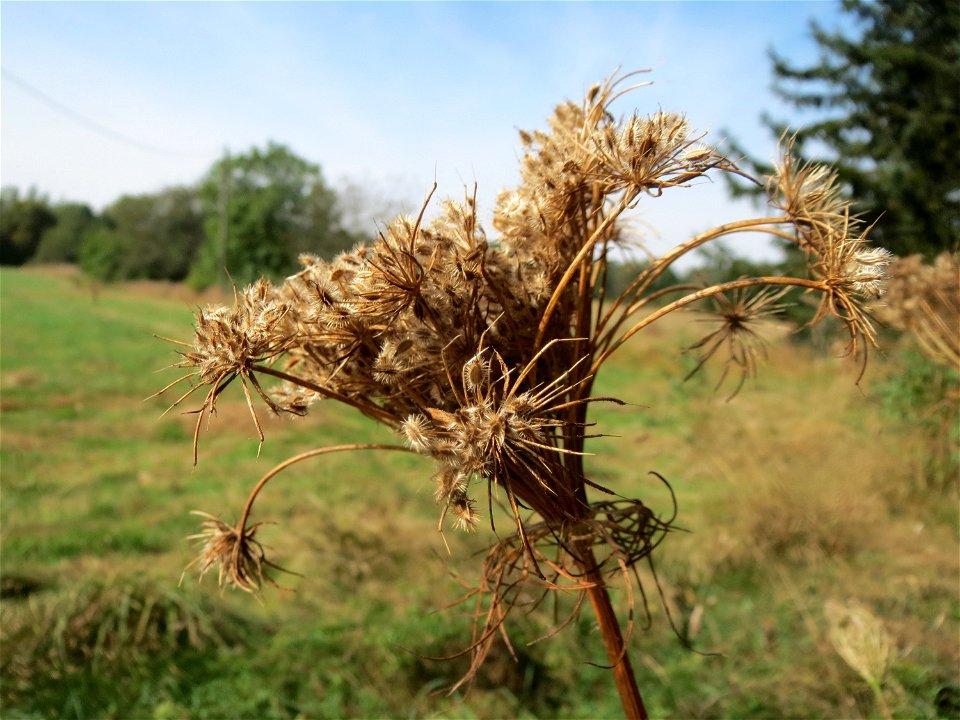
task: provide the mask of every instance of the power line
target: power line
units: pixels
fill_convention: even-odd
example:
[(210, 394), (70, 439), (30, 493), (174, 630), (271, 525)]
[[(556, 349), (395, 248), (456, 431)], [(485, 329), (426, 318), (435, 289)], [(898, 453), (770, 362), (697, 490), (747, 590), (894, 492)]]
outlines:
[(0, 68), (0, 73), (3, 77), (16, 85), (22, 90), (39, 101), (87, 129), (110, 139), (150, 153), (181, 157), (188, 156), (210, 155), (215, 151), (187, 150), (179, 150), (157, 146), (141, 142), (136, 139), (119, 132), (97, 122), (73, 110), (41, 91), (4, 68)]

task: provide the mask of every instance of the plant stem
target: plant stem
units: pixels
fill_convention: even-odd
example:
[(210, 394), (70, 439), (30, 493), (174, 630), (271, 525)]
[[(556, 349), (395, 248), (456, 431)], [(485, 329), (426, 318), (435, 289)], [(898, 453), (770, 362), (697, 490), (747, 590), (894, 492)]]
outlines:
[(829, 286), (827, 282), (800, 278), (776, 276), (763, 276), (736, 280), (711, 286), (689, 294), (658, 309), (636, 323), (622, 335), (614, 341), (609, 334), (598, 340), (598, 346), (604, 348), (591, 367), (591, 372), (596, 373), (606, 359), (632, 336), (655, 321), (679, 308), (693, 303), (705, 298), (741, 288), (759, 286), (790, 286), (829, 292)]
[(344, 445), (322, 447), (303, 452), (280, 463), (264, 475), (260, 479), (249, 495), (245, 505), (239, 522), (237, 526), (241, 533), (245, 530), (255, 499), (269, 480), (290, 466), (304, 460), (324, 454), (344, 451), (367, 450), (391, 450), (411, 453), (416, 452), (406, 446), (379, 444), (348, 444)]
[(597, 568), (592, 547), (581, 548), (582, 557), (581, 566), (585, 573), (585, 577), (592, 585), (587, 591), (593, 609), (602, 635), (625, 716), (630, 720), (646, 720), (648, 716), (635, 678), (630, 659), (625, 646), (617, 617), (612, 606), (605, 579)]

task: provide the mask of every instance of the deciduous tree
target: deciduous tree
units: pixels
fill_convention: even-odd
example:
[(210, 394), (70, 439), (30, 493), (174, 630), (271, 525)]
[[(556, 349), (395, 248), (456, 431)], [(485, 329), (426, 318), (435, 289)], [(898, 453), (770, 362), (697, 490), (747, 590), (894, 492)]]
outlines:
[(33, 189), (29, 190), (25, 196), (21, 196), (16, 187), (4, 187), (0, 193), (0, 264), (9, 265), (21, 265), (34, 255), (44, 231), (55, 224), (56, 219), (48, 204), (47, 199)]
[(340, 226), (336, 194), (326, 185), (319, 166), (297, 156), (286, 146), (271, 142), (263, 149), (253, 148), (240, 156), (226, 157), (214, 164), (201, 185), (200, 193), (206, 213), (206, 244), (193, 273), (193, 280), (200, 285), (211, 284), (225, 267), (234, 282), (247, 283), (263, 274), (276, 276), (289, 273), (295, 268), (297, 255), (302, 252), (325, 252), (328, 256), (353, 245), (354, 238)]
[(173, 187), (154, 194), (124, 195), (103, 211), (101, 226), (85, 235), (79, 261), (86, 271), (101, 280), (140, 278), (164, 280), (180, 280), (185, 278), (204, 239), (202, 208), (195, 191), (188, 187)]
[(48, 263), (71, 263), (77, 261), (83, 236), (97, 220), (92, 209), (84, 203), (66, 202), (52, 206), (52, 212), (55, 218), (55, 224), (44, 231), (33, 259), (37, 262)]

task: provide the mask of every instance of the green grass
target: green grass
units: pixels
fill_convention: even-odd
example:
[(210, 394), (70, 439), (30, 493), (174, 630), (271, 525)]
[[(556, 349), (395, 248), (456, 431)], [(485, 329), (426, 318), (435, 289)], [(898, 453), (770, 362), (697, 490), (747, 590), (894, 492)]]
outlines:
[[(619, 705), (590, 612), (554, 638), (528, 646), (553, 624), (552, 608), (514, 620), (516, 662), (500, 643), (470, 689), (450, 696), (442, 692), (467, 667), (465, 658), (437, 662), (469, 645), (471, 606), (446, 607), (463, 592), (450, 573), (472, 579), (492, 534), (487, 526), (470, 536), (449, 532), (450, 556), (437, 530), (429, 464), (414, 456), (370, 453), (336, 454), (306, 461), (274, 479), (258, 501), (254, 519), (275, 521), (260, 531), (274, 559), (297, 574), (279, 579), (295, 592), (267, 588), (259, 602), (240, 592), (217, 592), (215, 578), (178, 580), (193, 551), (184, 538), (197, 530), (193, 509), (236, 518), (252, 485), (270, 467), (300, 450), (344, 442), (395, 441), (388, 433), (348, 410), (325, 404), (303, 421), (264, 419), (267, 439), (261, 453), (240, 395), (230, 395), (202, 437), (198, 468), (191, 463), (192, 415), (164, 412), (166, 399), (143, 400), (176, 375), (151, 372), (175, 361), (174, 347), (152, 336), (190, 338), (191, 304), (137, 286), (106, 288), (96, 298), (68, 275), (3, 268), (0, 279), (2, 425), (0, 515), (3, 650), (0, 695), (3, 718), (618, 717)], [(693, 340), (689, 325), (675, 323), (626, 347), (595, 388), (632, 404), (593, 408), (599, 431), (615, 436), (592, 441), (588, 466), (595, 480), (667, 514), (671, 495), (651, 471), (668, 479), (680, 505), (679, 526), (656, 558), (657, 575), (641, 567), (652, 625), (632, 633), (631, 653), (648, 708), (658, 717), (880, 717), (867, 684), (840, 659), (828, 640), (823, 602), (856, 598), (878, 615), (898, 648), (883, 690), (894, 717), (950, 717), (949, 696), (960, 687), (957, 519), (955, 490), (918, 493), (915, 475), (923, 471), (922, 436), (886, 413), (873, 385), (891, 371), (883, 359), (875, 360), (861, 389), (851, 365), (783, 342), (772, 346), (769, 366), (731, 402), (712, 374), (682, 382), (691, 363), (678, 350)], [(205, 629), (198, 640), (173, 631), (187, 623)], [(626, 618), (626, 594), (614, 592)]]

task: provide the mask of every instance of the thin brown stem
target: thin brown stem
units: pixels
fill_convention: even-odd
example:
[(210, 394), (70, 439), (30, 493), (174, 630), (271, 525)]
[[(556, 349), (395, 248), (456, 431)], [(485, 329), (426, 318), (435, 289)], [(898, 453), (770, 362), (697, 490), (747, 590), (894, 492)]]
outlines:
[(606, 359), (631, 337), (657, 320), (680, 308), (708, 297), (744, 287), (776, 285), (781, 286), (791, 286), (828, 292), (828, 288), (824, 282), (806, 279), (775, 276), (764, 276), (733, 281), (708, 287), (685, 296), (660, 308), (646, 316), (635, 324), (608, 347), (596, 360), (590, 372), (595, 374)]
[[(612, 605), (606, 581), (600, 569), (591, 542), (576, 542), (573, 555), (582, 573), (582, 578), (603, 639), (614, 680), (620, 697), (625, 717), (629, 720), (646, 720), (648, 716), (636, 680), (617, 617)], [(570, 477), (583, 478), (583, 455), (564, 456), (565, 467)], [(587, 507), (585, 482), (575, 483), (577, 496), (583, 508)], [(584, 420), (588, 403), (570, 409), (578, 419)], [(576, 438), (576, 449), (583, 450), (583, 434)]]
[(354, 407), (364, 414), (386, 424), (393, 426), (398, 421), (395, 417), (372, 402), (366, 401), (362, 402), (357, 399), (346, 396), (334, 390), (262, 364), (250, 365), (249, 370), (273, 376), (317, 393), (325, 397), (333, 399)]
[(574, 259), (567, 268), (554, 290), (552, 295), (542, 315), (534, 344), (535, 348), (539, 347), (544, 338), (550, 319), (564, 292), (582, 263), (593, 251), (596, 245), (603, 237), (603, 233), (613, 226), (614, 222), (630, 205), (637, 197), (640, 191), (635, 188), (626, 193), (614, 209), (604, 218), (581, 248)]
[(241, 533), (245, 530), (249, 516), (256, 498), (268, 481), (290, 466), (304, 460), (321, 455), (335, 452), (359, 450), (391, 450), (405, 452), (416, 452), (409, 448), (397, 445), (375, 444), (347, 444), (313, 449), (299, 454), (287, 459), (273, 468), (262, 477), (251, 492), (244, 507), (238, 526)]
[(606, 583), (598, 568), (592, 547), (580, 548), (581, 562), (585, 581), (590, 584), (586, 591), (589, 597), (604, 643), (624, 712), (625, 717), (631, 720), (644, 720), (648, 717), (614, 609), (612, 605)]
[[(599, 334), (621, 306), (631, 297), (641, 297), (654, 281), (664, 273), (676, 260), (711, 241), (727, 235), (743, 232), (759, 232), (776, 235), (791, 240), (792, 236), (774, 226), (778, 225), (789, 224), (790, 220), (786, 216), (758, 218), (739, 221), (718, 226), (700, 234), (677, 246), (672, 250), (655, 261), (630, 284), (613, 302), (597, 326), (597, 334)], [(638, 309), (634, 306), (621, 315), (621, 321)]]

